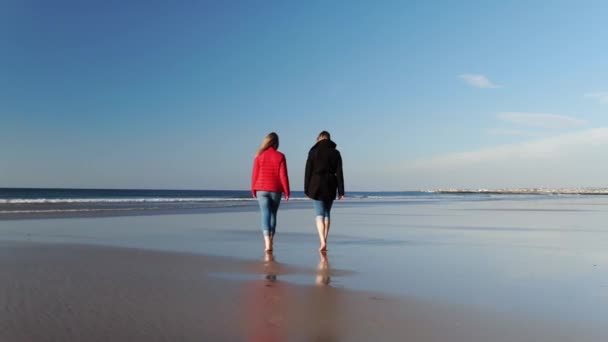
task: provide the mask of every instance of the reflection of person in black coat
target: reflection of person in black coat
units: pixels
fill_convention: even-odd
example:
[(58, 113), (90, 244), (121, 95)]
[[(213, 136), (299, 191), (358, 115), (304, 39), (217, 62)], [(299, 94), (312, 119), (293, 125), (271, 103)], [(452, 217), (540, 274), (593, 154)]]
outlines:
[(326, 251), (328, 234), (330, 226), (330, 211), (337, 194), (340, 200), (344, 198), (344, 183), (342, 165), (342, 161), (340, 153), (336, 148), (336, 144), (331, 140), (328, 132), (324, 131), (319, 134), (317, 139), (317, 143), (310, 149), (306, 165), (304, 186), (306, 196), (314, 200), (316, 215), (316, 224), (320, 240), (320, 251)]

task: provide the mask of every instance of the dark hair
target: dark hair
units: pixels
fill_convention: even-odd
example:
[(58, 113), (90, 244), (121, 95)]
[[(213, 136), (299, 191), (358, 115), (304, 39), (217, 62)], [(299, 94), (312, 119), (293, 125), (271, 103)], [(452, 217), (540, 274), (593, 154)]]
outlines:
[(326, 138), (327, 139), (331, 139), (330, 134), (330, 133), (326, 131), (322, 131), (318, 136), (317, 139), (322, 139)]

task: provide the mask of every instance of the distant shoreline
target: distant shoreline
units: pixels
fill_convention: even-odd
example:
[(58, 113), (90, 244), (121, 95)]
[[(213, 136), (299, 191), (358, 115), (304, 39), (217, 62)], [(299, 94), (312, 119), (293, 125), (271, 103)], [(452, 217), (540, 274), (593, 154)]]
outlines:
[(519, 194), (526, 195), (549, 195), (553, 194), (558, 195), (608, 195), (608, 188), (593, 188), (571, 189), (562, 189), (526, 188), (520, 189), (444, 189), (430, 190), (429, 192), (441, 194), (511, 194), (515, 195)]

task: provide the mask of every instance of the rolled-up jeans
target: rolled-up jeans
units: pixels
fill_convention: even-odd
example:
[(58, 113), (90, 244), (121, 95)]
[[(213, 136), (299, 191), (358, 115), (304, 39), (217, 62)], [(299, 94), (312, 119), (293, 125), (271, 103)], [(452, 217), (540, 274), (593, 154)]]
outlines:
[(316, 216), (317, 218), (324, 219), (330, 219), (330, 215), (333, 202), (333, 200), (313, 200)]
[(277, 214), (281, 199), (282, 192), (257, 191), (256, 194), (260, 208), (261, 214), (261, 222), (262, 228), (264, 235), (274, 236), (275, 232), (277, 220)]

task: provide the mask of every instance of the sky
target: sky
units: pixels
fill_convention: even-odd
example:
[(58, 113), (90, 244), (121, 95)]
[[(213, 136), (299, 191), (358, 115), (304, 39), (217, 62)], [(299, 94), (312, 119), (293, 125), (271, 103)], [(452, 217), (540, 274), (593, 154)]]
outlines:
[(566, 187), (608, 187), (608, 24), (608, 1), (174, 1), (0, 0), (0, 187), (56, 187), (158, 189), (249, 189), (253, 156), (263, 137), (273, 131), (280, 135), (280, 150), (286, 155), (292, 190), (302, 190), (306, 156), (320, 130), (329, 130), (343, 157), (346, 191), (395, 191), (449, 188)]

